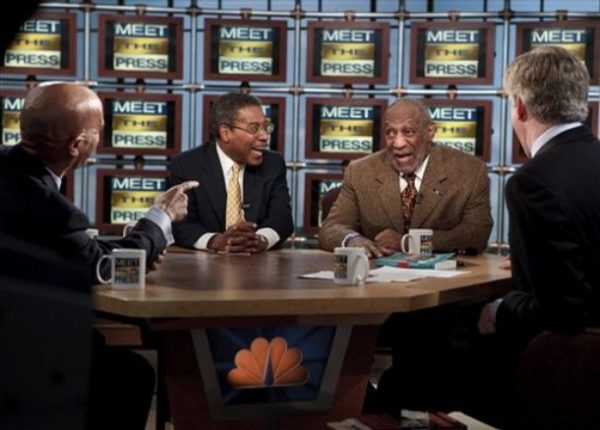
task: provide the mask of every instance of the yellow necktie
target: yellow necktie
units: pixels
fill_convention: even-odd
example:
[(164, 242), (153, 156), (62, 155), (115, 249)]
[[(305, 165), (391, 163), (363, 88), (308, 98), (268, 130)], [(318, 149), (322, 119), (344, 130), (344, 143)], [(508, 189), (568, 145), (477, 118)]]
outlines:
[(226, 229), (243, 219), (241, 191), (239, 180), (239, 173), (242, 166), (234, 162), (229, 180), (226, 207)]

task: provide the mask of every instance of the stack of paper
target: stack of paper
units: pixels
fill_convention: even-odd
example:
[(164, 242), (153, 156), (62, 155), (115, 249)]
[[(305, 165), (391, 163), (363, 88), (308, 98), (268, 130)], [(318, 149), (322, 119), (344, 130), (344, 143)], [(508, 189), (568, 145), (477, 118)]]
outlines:
[[(449, 278), (463, 274), (468, 272), (458, 271), (420, 269), (406, 269), (388, 266), (385, 266), (370, 270), (366, 282), (378, 283), (399, 282), (407, 282), (417, 280), (426, 277), (430, 277)], [(300, 278), (311, 279), (317, 279), (334, 280), (333, 271), (318, 271), (320, 272), (309, 273), (301, 275)]]

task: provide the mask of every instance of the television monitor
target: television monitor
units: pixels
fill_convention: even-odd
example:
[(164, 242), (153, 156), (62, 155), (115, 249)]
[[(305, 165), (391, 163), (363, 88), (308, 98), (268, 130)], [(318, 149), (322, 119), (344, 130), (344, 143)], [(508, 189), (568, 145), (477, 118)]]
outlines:
[(417, 84), (491, 84), (493, 80), (494, 39), (495, 25), (491, 23), (470, 23), (462, 22), (415, 22), (411, 24), (410, 82)]
[(141, 79), (151, 78), (164, 79), (181, 79), (183, 75), (183, 19), (174, 17), (142, 16), (120, 15), (99, 15), (98, 39), (98, 75), (104, 77), (130, 78)]
[(26, 92), (25, 90), (9, 90), (4, 88), (0, 88), (0, 118), (1, 116), (0, 129), (1, 139), (0, 144), (8, 146), (14, 145), (20, 142), (20, 113), (23, 106)]
[(97, 149), (98, 153), (148, 155), (164, 155), (169, 156), (177, 154), (181, 151), (181, 123), (182, 117), (181, 96), (172, 94), (132, 93), (117, 92), (119, 93), (98, 93), (104, 105), (105, 124), (100, 143)]
[(340, 173), (310, 173), (305, 175), (304, 215), (304, 230), (305, 234), (316, 234), (321, 226), (323, 222), (321, 201), (323, 196), (329, 191), (342, 185), (343, 175)]
[(585, 63), (589, 73), (591, 83), (596, 85), (600, 84), (600, 21), (584, 20), (570, 20), (572, 21), (548, 22), (528, 22), (516, 23), (517, 37), (516, 55), (518, 55), (539, 46), (549, 45), (560, 46), (574, 53), (579, 59)]
[(155, 198), (166, 189), (168, 172), (164, 171), (135, 170), (131, 169), (98, 169), (97, 176), (96, 221), (97, 228), (103, 233), (120, 234), (125, 224), (136, 221), (144, 216), (147, 211), (153, 204)]
[(217, 328), (192, 330), (192, 338), (197, 360), (212, 418), (216, 420), (236, 420), (254, 418), (264, 418), (267, 422), (284, 416), (325, 412), (331, 407), (352, 327), (343, 326), (274, 326), (243, 328)]
[(287, 21), (246, 19), (204, 19), (204, 80), (267, 81), (281, 82), (286, 80)]
[(450, 147), (480, 158), (488, 163), (490, 157), (492, 102), (480, 100), (460, 100), (426, 99), (422, 102), (427, 106), (436, 129), (436, 133), (433, 140), (437, 145)]
[(375, 152), (380, 149), (380, 145), (383, 140), (383, 129), (382, 124), (383, 114), (387, 106), (387, 100), (365, 99), (307, 98), (306, 104), (306, 136), (305, 155), (307, 159), (355, 159)]
[(308, 82), (358, 84), (388, 84), (390, 41), (390, 24), (383, 22), (359, 22), (309, 21), (307, 29), (307, 67), (306, 78)]
[(0, 69), (0, 73), (10, 73), (32, 75), (51, 75), (72, 76), (76, 75), (76, 53), (77, 49), (76, 26), (76, 15), (72, 13), (54, 13), (38, 12), (22, 24), (12, 43), (6, 50)]
[[(588, 116), (585, 123), (590, 129), (594, 135), (598, 137), (600, 132), (599, 127), (599, 107), (597, 102), (591, 103), (590, 101), (589, 106)], [(527, 161), (527, 156), (524, 151), (517, 136), (513, 130), (512, 160), (512, 164), (521, 164)]]
[[(265, 118), (275, 126), (274, 131), (271, 135), (268, 146), (270, 150), (278, 152), (285, 157), (285, 136), (286, 104), (286, 99), (282, 97), (271, 97), (255, 96), (260, 100)], [(219, 97), (216, 95), (205, 95), (203, 101), (203, 142), (208, 142), (209, 138), (209, 132), (210, 112), (213, 102)]]

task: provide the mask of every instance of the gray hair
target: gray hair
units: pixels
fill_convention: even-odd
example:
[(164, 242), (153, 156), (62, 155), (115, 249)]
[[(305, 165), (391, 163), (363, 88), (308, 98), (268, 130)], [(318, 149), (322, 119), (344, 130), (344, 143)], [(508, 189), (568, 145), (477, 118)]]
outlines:
[(424, 127), (431, 123), (431, 116), (429, 110), (420, 100), (411, 98), (401, 98), (396, 100), (387, 108), (386, 112), (397, 106), (404, 104), (410, 105), (416, 107), (420, 111), (422, 123)]
[(519, 96), (523, 101), (529, 114), (538, 121), (548, 124), (582, 121), (586, 120), (588, 113), (588, 90), (590, 77), (584, 64), (575, 55), (561, 47), (553, 46), (541, 46), (519, 56), (506, 69), (504, 77), (504, 91), (512, 98)]
[(219, 97), (213, 104), (210, 110), (209, 131), (211, 141), (219, 137), (219, 126), (222, 124), (232, 124), (236, 121), (239, 110), (248, 106), (256, 106), (262, 109), (261, 102), (255, 97), (247, 94), (230, 92)]

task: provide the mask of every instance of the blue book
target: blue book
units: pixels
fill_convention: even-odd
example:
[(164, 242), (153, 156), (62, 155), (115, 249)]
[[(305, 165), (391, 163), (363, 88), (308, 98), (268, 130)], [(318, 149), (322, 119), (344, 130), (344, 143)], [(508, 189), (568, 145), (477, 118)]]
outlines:
[(376, 259), (376, 264), (379, 266), (388, 266), (404, 268), (427, 269), (434, 269), (436, 263), (447, 260), (454, 257), (455, 253), (435, 253), (431, 255), (423, 256), (415, 256), (398, 252), (389, 256)]

